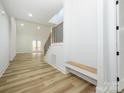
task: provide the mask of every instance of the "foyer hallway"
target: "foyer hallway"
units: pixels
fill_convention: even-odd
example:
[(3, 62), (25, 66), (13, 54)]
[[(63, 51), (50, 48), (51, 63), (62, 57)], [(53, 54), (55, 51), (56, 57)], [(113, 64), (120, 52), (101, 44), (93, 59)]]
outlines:
[(43, 61), (43, 56), (42, 54), (38, 54), (34, 53), (35, 54), (17, 54), (17, 55), (14, 61), (10, 62), (10, 65), (5, 73), (0, 80), (0, 93), (95, 93), (95, 86), (94, 86), (78, 77), (70, 74), (69, 75), (65, 75), (60, 72), (54, 68), (47, 64)]

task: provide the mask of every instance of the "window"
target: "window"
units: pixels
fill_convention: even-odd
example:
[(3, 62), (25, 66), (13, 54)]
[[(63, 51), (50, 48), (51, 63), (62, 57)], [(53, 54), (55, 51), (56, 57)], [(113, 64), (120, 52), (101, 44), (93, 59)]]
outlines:
[(52, 32), (52, 43), (59, 43), (63, 42), (63, 23), (60, 24), (55, 27), (53, 27)]

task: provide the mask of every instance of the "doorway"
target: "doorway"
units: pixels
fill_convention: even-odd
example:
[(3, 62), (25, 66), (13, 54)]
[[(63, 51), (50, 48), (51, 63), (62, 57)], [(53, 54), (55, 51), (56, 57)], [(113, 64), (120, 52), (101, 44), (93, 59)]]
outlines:
[(32, 51), (36, 53), (38, 53), (42, 51), (42, 45), (40, 40), (33, 40), (32, 43)]

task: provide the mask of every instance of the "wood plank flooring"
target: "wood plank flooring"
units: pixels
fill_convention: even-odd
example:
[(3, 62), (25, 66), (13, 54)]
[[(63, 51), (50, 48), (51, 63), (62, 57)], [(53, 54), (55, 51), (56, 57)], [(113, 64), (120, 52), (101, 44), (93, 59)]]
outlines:
[(0, 93), (95, 93), (95, 86), (76, 76), (70, 74), (66, 75), (63, 74), (54, 68), (47, 64), (43, 61), (43, 56), (42, 54), (38, 54), (34, 53), (35, 54), (17, 54), (17, 55), (14, 61), (10, 62), (10, 65), (5, 73), (0, 79)]
[(123, 89), (122, 92), (119, 93), (124, 93), (124, 91)]

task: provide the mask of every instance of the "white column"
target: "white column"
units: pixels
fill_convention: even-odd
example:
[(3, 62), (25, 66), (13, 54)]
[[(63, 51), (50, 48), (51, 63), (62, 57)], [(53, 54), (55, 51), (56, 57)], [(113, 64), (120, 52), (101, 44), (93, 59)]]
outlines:
[(98, 69), (98, 77), (96, 93), (117, 93), (117, 87), (116, 83), (117, 71), (116, 54), (116, 3), (115, 1), (117, 0), (98, 0), (98, 65), (97, 63)]
[(116, 12), (116, 0), (108, 0), (108, 6), (109, 4), (108, 9), (108, 25), (109, 39), (109, 71), (110, 69), (109, 74), (109, 80), (110, 84), (109, 82), (110, 90), (109, 88), (110, 93), (117, 93), (117, 75), (118, 77), (117, 73), (118, 75), (117, 70), (117, 57), (116, 53), (117, 49), (116, 45), (117, 39), (115, 38), (117, 38), (116, 34), (117, 36), (116, 31), (117, 20), (116, 17), (117, 19)]
[(105, 70), (108, 68), (105, 68), (104, 57), (104, 1), (102, 0), (98, 0), (98, 5), (97, 3), (98, 11), (98, 55), (97, 70), (97, 79), (98, 77), (97, 84), (96, 93), (105, 93), (106, 90), (107, 92), (107, 86), (105, 86), (105, 72), (106, 74)]
[(11, 17), (10, 20), (10, 30), (11, 28), (10, 33), (10, 61), (11, 61), (15, 58), (16, 54), (16, 22), (15, 18)]

